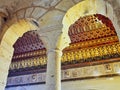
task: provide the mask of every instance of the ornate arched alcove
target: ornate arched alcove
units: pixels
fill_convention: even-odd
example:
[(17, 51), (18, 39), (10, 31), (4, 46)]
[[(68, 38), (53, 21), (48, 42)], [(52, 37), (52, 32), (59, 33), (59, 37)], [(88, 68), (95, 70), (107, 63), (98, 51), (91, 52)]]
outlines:
[[(75, 23), (70, 26), (68, 34), (69, 34), (71, 41), (70, 46), (64, 49), (63, 51), (64, 53), (62, 59), (63, 65), (68, 65), (69, 66), (69, 64), (73, 64), (73, 66), (73, 68), (76, 63), (76, 67), (77, 66), (81, 66), (85, 64), (86, 62), (88, 65), (92, 65), (92, 62), (97, 61), (98, 61), (98, 64), (100, 63), (104, 63), (104, 58), (105, 59), (115, 58), (120, 56), (119, 53), (119, 42), (118, 37), (116, 33), (115, 29), (110, 19), (100, 14), (92, 14), (94, 15), (89, 15), (82, 17), (79, 18)], [(78, 65), (77, 64), (81, 63), (82, 64)], [(71, 68), (72, 66), (72, 65), (70, 66)], [(103, 60), (102, 62), (101, 61), (101, 60)], [(64, 66), (66, 67), (68, 66)], [(109, 60), (108, 61), (109, 63)], [(87, 63), (88, 62), (90, 63)], [(96, 63), (97, 65), (97, 62)]]
[[(110, 64), (110, 62), (115, 62), (119, 60), (118, 58), (120, 57), (119, 52), (119, 28), (117, 22), (117, 20), (114, 14), (113, 7), (108, 3), (103, 0), (99, 1), (100, 0), (84, 0), (71, 8), (68, 10), (63, 19), (63, 31), (69, 34), (71, 41), (70, 46), (64, 49), (63, 51), (64, 53), (62, 57), (63, 73), (63, 78), (69, 80), (69, 79), (82, 78), (90, 78), (96, 76), (101, 76), (108, 75), (109, 77), (108, 73), (113, 75), (116, 74), (118, 75), (119, 68), (114, 71), (111, 71), (117, 67), (115, 66), (114, 68), (113, 65), (115, 63)], [(103, 70), (103, 71), (99, 68), (101, 67)], [(84, 71), (84, 67), (86, 67), (86, 68)], [(81, 73), (82, 73), (82, 75), (78, 75)], [(112, 10), (112, 12), (109, 11)], [(69, 69), (69, 70), (66, 69), (70, 68)], [(71, 69), (73, 68), (75, 68), (75, 69)], [(97, 70), (95, 69), (96, 67), (97, 69)], [(72, 73), (72, 77), (71, 75)]]
[(24, 33), (22, 37), (19, 38), (13, 46), (15, 50), (14, 51), (14, 52), (11, 65), (10, 64), (9, 77), (28, 74), (38, 73), (42, 71), (46, 71), (47, 58), (46, 54), (46, 50), (44, 45), (42, 41), (41, 39), (40, 41), (38, 34), (37, 35), (36, 31), (31, 31)]

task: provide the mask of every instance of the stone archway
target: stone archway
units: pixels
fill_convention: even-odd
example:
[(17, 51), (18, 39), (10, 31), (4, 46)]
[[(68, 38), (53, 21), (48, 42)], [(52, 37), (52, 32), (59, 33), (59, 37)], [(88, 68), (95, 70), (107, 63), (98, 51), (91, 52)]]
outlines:
[[(77, 16), (77, 18), (72, 21), (69, 21), (72, 20), (71, 15), (76, 17), (76, 15), (73, 14), (78, 13), (78, 12), (76, 12), (76, 10), (80, 10), (80, 6), (82, 6), (82, 5), (79, 6), (78, 4), (77, 6), (75, 5), (78, 8), (71, 8), (71, 11), (74, 11), (75, 10), (75, 12), (71, 12), (70, 14), (68, 10), (67, 14), (65, 16), (63, 20), (63, 30), (61, 31), (62, 28), (58, 28), (58, 30), (60, 30), (60, 31), (58, 31), (58, 35), (61, 36), (56, 38), (55, 43), (54, 44), (58, 44), (54, 46), (53, 44), (53, 47), (52, 48), (50, 47), (50, 49), (53, 49), (53, 50), (50, 51), (54, 51), (54, 49), (56, 50), (56, 49), (59, 49), (59, 47), (61, 47), (61, 46), (65, 46), (65, 43), (69, 44), (65, 41), (68, 40), (69, 41), (68, 39), (65, 39), (68, 38), (68, 29), (70, 25), (73, 24), (80, 17), (80, 15)], [(84, 2), (81, 2), (84, 5), (85, 2), (86, 2), (86, 5), (85, 6), (88, 8), (87, 5), (92, 7), (87, 10), (86, 8), (85, 9), (83, 9), (83, 14), (87, 15), (86, 14), (89, 14), (89, 12), (88, 11), (91, 11), (90, 13), (94, 14), (94, 13), (99, 13), (99, 9), (100, 9), (100, 7), (102, 7), (102, 6), (96, 6), (97, 3), (99, 2), (100, 3), (100, 5), (102, 5), (105, 6), (105, 4), (103, 5), (103, 3), (106, 3), (104, 1), (101, 0), (85, 0)], [(53, 30), (54, 28), (50, 29), (50, 27), (47, 28), (45, 30), (48, 30), (48, 31), (44, 31), (44, 29), (43, 29), (43, 32), (39, 32), (40, 33), (40, 37), (44, 37), (44, 34), (45, 34), (45, 37), (49, 38), (50, 37), (50, 39), (48, 39), (49, 42), (52, 42), (52, 38), (55, 38), (54, 36), (51, 35), (56, 35), (56, 33), (54, 34), (54, 32), (57, 32), (55, 31), (57, 29)], [(11, 50), (8, 51), (13, 51), (13, 48), (11, 46), (13, 42), (15, 42), (16, 41), (16, 39), (13, 40), (13, 42), (8, 42), (8, 43), (11, 43), (9, 50), (11, 48)], [(41, 19), (41, 22), (43, 22), (42, 25), (46, 23), (43, 23), (46, 22), (46, 20), (48, 21), (47, 19), (44, 20), (44, 18), (43, 19)], [(102, 8), (102, 10), (104, 10), (103, 12), (100, 12), (101, 14), (105, 14), (105, 7)], [(22, 28), (22, 30), (24, 31), (24, 29), (26, 30), (26, 29), (29, 29), (25, 27), (19, 27)], [(33, 9), (33, 11), (32, 10), (30, 10), (32, 13), (36, 8), (29, 8), (29, 9)], [(50, 32), (53, 33), (53, 34), (50, 35), (49, 33), (48, 34), (46, 34), (46, 32)], [(22, 11), (24, 12), (24, 10), (21, 9), (21, 12), (20, 11), (18, 15), (23, 12)], [(48, 25), (48, 23), (51, 25), (50, 23), (52, 22), (52, 20), (50, 20), (50, 22), (48, 22), (46, 25)], [(18, 33), (16, 32), (15, 34), (16, 35), (16, 38), (18, 37), (17, 34), (19, 34), (19, 32)], [(52, 11), (53, 8), (48, 9), (48, 11)], [(13, 28), (17, 27), (16, 23), (15, 25)], [(53, 27), (56, 26), (56, 24), (52, 26), (51, 27)], [(111, 8), (111, 6), (108, 4), (108, 7), (110, 7)], [(11, 24), (9, 23), (8, 26), (11, 26)], [(2, 56), (6, 56), (6, 52), (5, 52), (5, 55)], [(60, 18), (60, 23), (61, 23), (61, 18)], [(21, 35), (23, 34), (23, 32), (21, 32)], [(89, 5), (89, 2), (91, 2), (90, 5)], [(49, 37), (46, 36), (46, 35), (49, 35)], [(45, 39), (42, 38), (44, 40), (48, 41)], [(82, 1), (82, 0), (78, 0), (78, 1)], [(60, 11), (64, 11), (64, 10), (60, 10)], [(6, 51), (7, 49), (2, 51)], [(12, 54), (10, 54), (10, 58)], [(52, 12), (50, 14), (55, 12)], [(49, 16), (49, 13), (48, 13), (48, 16)], [(110, 19), (112, 18), (112, 15)], [(23, 18), (23, 17), (20, 17), (20, 18)], [(6, 26), (6, 28), (9, 28)], [(31, 28), (31, 29), (34, 29), (34, 28)], [(3, 44), (3, 47), (5, 44)], [(70, 1), (72, 2), (73, 0)], [(75, 2), (76, 0), (74, 0)], [(94, 8), (94, 10), (92, 8)], [(55, 16), (57, 16), (57, 14)], [(107, 16), (107, 14), (105, 16)], [(21, 22), (21, 20), (19, 22)], [(23, 22), (25, 21), (23, 20)], [(43, 20), (45, 21), (43, 22)], [(57, 22), (55, 22), (53, 24)], [(21, 23), (23, 25), (23, 23)], [(51, 41), (49, 41), (51, 39)], [(51, 43), (49, 45), (51, 45)], [(62, 0), (65, 1), (65, 0)], [(95, 5), (95, 8), (94, 8)], [(40, 23), (40, 20), (39, 23)], [(94, 5), (92, 6), (92, 5)], [(26, 10), (25, 11), (26, 12)], [(84, 12), (84, 11), (86, 11)], [(25, 14), (24, 14), (26, 16)], [(13, 21), (15, 21), (13, 20)], [(116, 23), (115, 24), (116, 25)], [(18, 25), (18, 26), (20, 26)], [(32, 26), (30, 25), (30, 26)], [(13, 32), (14, 33), (14, 31)], [(51, 37), (53, 37), (51, 38)], [(7, 43), (5, 42), (5, 43)], [(63, 43), (61, 44), (61, 43)], [(6, 44), (6, 45), (8, 45)], [(56, 47), (56, 46), (58, 46)], [(32, 0), (31, 0), (32, 1)], [(55, 0), (54, 1), (55, 1)], [(102, 3), (102, 4), (101, 4)], [(49, 4), (48, 5), (49, 5)], [(59, 7), (59, 6), (58, 6)], [(84, 6), (83, 6), (84, 7)], [(29, 11), (29, 10), (28, 10)], [(93, 11), (92, 11), (93, 10)], [(60, 13), (61, 14), (61, 13)], [(51, 18), (51, 17), (50, 17)], [(54, 20), (55, 20), (55, 19)], [(59, 21), (59, 20), (58, 21)], [(69, 23), (70, 22), (70, 23)], [(67, 23), (68, 23), (68, 24)], [(10, 24), (10, 25), (9, 24)], [(58, 25), (59, 26), (59, 25)], [(23, 28), (24, 28), (24, 29)], [(25, 28), (26, 28), (26, 29)], [(49, 29), (50, 29), (50, 30)], [(53, 30), (53, 31), (52, 30)], [(26, 31), (25, 31), (26, 32)], [(17, 33), (17, 34), (16, 34)], [(3, 35), (4, 35), (4, 34)], [(50, 36), (51, 36), (51, 37)], [(6, 39), (7, 40), (7, 39)], [(57, 43), (56, 43), (57, 42)], [(12, 52), (11, 52), (12, 53)], [(7, 61), (7, 60), (6, 61)], [(10, 61), (10, 60), (9, 60)], [(10, 62), (9, 63), (10, 63)]]
[(15, 22), (14, 22), (11, 20), (13, 23), (8, 22), (11, 24), (8, 26), (8, 23), (4, 25), (6, 26), (3, 27), (1, 38), (0, 47), (0, 63), (1, 63), (0, 67), (1, 71), (0, 80), (1, 80), (0, 85), (0, 89), (3, 90), (4, 90), (4, 89), (6, 85), (7, 77), (10, 63), (11, 63), (12, 56), (14, 51), (13, 45), (19, 37), (20, 37), (26, 32), (32, 30), (37, 30), (38, 28), (35, 23), (37, 23), (32, 19), (23, 19), (19, 20)]
[(120, 40), (120, 36), (119, 32), (120, 34), (119, 27), (117, 21), (117, 19), (115, 15), (115, 12), (113, 10), (113, 6), (111, 6), (106, 0), (106, 2), (103, 0), (84, 0), (84, 1), (79, 3), (68, 10), (63, 19), (63, 31), (67, 33), (69, 29), (69, 27), (73, 24), (81, 17), (88, 15), (96, 14), (100, 14), (105, 16), (109, 18), (112, 22), (114, 26), (117, 33), (117, 35), (119, 38)]

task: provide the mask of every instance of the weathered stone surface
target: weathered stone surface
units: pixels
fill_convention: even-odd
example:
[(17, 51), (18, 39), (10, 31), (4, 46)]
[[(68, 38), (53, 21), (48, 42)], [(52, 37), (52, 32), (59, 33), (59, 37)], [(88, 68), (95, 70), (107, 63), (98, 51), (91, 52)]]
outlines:
[(73, 1), (71, 0), (67, 1), (69, 0), (61, 0), (63, 1), (59, 3), (56, 7), (56, 8), (66, 11), (74, 5)]
[(47, 10), (46, 10), (42, 8), (36, 7), (31, 16), (32, 17), (35, 19), (39, 19)]
[(72, 0), (77, 3), (82, 1), (84, 0)]
[(37, 1), (33, 2), (33, 5), (35, 6), (39, 6), (48, 7), (46, 8), (53, 6), (57, 4), (60, 0), (35, 0)]
[(41, 27), (41, 28), (50, 26), (56, 24), (61, 24), (62, 22), (62, 18), (63, 20), (64, 13), (56, 10), (50, 10), (52, 11), (47, 12), (43, 17), (39, 19), (39, 23)]

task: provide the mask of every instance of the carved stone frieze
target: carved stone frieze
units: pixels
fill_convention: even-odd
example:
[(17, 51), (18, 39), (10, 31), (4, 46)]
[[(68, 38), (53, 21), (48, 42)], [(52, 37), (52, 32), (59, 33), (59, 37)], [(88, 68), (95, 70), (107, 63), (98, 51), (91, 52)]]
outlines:
[[(112, 63), (107, 63), (102, 65), (98, 65), (83, 67), (71, 68), (62, 70), (61, 77), (62, 75), (61, 79), (62, 77), (62, 81), (67, 80), (76, 80), (81, 79), (79, 80), (83, 79), (81, 80), (86, 79), (90, 79), (94, 78), (93, 79), (97, 77), (97, 78), (106, 77), (107, 75), (107, 77), (111, 76), (110, 77), (115, 75), (119, 75), (120, 62), (116, 62)], [(40, 73), (35, 73), (34, 75), (34, 73), (26, 75), (20, 76), (22, 75), (18, 76), (10, 77), (8, 78), (7, 87), (10, 87), (20, 85), (18, 86), (23, 85), (33, 84), (37, 83), (35, 84), (45, 83), (46, 76), (46, 72), (42, 72)]]

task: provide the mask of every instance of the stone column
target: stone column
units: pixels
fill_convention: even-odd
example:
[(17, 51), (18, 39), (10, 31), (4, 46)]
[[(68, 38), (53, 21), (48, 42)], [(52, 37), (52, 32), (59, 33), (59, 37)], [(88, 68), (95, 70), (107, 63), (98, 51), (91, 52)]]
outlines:
[(68, 47), (69, 41), (67, 38), (69, 38), (67, 33), (66, 35), (63, 31), (62, 33), (62, 25), (58, 24), (60, 25), (53, 25), (53, 26), (42, 29), (39, 30), (41, 31), (38, 31), (40, 39), (42, 40), (47, 50), (47, 66), (46, 81), (46, 90), (61, 90), (61, 61), (62, 51), (67, 45)]
[(50, 49), (52, 50), (48, 50), (47, 57), (48, 57), (47, 68), (47, 72), (46, 76), (47, 74), (46, 81), (46, 87), (47, 85), (46, 90), (61, 90), (61, 61), (62, 51), (60, 50), (54, 49)]

